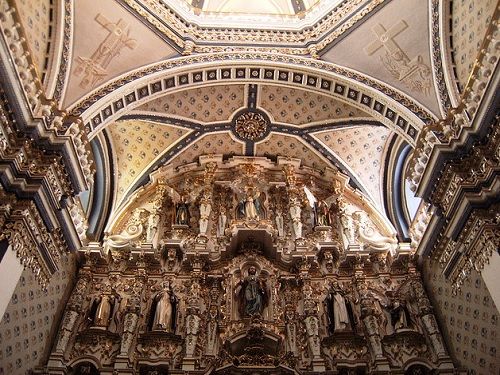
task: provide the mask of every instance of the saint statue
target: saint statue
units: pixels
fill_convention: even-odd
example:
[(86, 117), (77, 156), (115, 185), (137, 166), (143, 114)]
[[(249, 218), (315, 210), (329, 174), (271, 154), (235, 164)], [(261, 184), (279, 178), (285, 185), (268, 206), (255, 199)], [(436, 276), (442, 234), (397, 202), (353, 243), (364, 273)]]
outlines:
[(393, 304), (391, 311), (391, 322), (393, 326), (396, 331), (403, 328), (409, 328), (410, 316), (408, 311), (405, 305), (401, 304), (397, 299)]
[(93, 321), (94, 326), (107, 328), (109, 324), (111, 316), (112, 306), (112, 297), (107, 294), (103, 294), (98, 302)]
[(350, 323), (353, 323), (353, 315), (352, 308), (348, 302), (345, 297), (345, 293), (339, 286), (337, 282), (334, 282), (331, 290), (328, 296), (326, 301), (329, 321), (329, 329), (331, 333), (348, 329)]
[(176, 204), (175, 224), (180, 225), (188, 225), (189, 223), (189, 217), (188, 204), (185, 197), (186, 196), (182, 196), (180, 202)]
[(284, 236), (284, 220), (281, 211), (279, 211), (276, 213), (275, 220), (279, 238)]
[(202, 197), (200, 200), (200, 213), (199, 226), (200, 234), (204, 235), (207, 232), (208, 226), (209, 217), (211, 212), (211, 197), (209, 192), (204, 192)]
[(258, 278), (256, 274), (256, 268), (252, 265), (248, 271), (248, 276), (243, 280), (238, 283), (235, 292), (239, 299), (239, 311), (241, 317), (249, 317), (255, 315), (261, 315), (266, 304), (267, 306), (268, 296), (264, 281)]
[(226, 209), (223, 207), (221, 207), (221, 208), (218, 220), (217, 231), (217, 237), (221, 237), (224, 236), (225, 232), (227, 217), (226, 213)]
[(156, 211), (152, 211), (148, 217), (147, 226), (146, 237), (146, 241), (151, 243), (153, 240), (156, 234), (158, 229), (158, 225), (160, 220), (160, 216)]
[(292, 198), (291, 198), (289, 210), (291, 219), (292, 219), (292, 226), (295, 236), (296, 240), (298, 238), (302, 238), (302, 233), (301, 210), (300, 203), (298, 199), (299, 198), (294, 197)]
[(316, 203), (315, 204), (315, 215), (316, 223), (314, 223), (318, 226), (330, 226), (330, 222), (329, 209), (327, 203), (323, 200), (320, 201)]
[(151, 327), (152, 330), (159, 330), (174, 333), (175, 331), (175, 320), (177, 305), (177, 299), (169, 283), (167, 282), (163, 284), (164, 289), (158, 293), (155, 297), (152, 305), (153, 307), (151, 314), (153, 317), (153, 321)]

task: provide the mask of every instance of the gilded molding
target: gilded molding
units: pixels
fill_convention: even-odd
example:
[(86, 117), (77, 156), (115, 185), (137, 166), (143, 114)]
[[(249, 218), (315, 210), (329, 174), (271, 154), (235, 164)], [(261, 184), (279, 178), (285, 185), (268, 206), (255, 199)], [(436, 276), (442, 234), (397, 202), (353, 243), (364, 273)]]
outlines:
[(440, 14), (440, 0), (432, 0), (431, 3), (430, 15), (431, 19), (431, 28), (430, 32), (431, 36), (431, 52), (433, 69), (432, 69), (437, 90), (440, 102), (441, 109), (444, 113), (451, 108), (451, 103), (445, 78), (443, 68), (443, 62), (441, 56), (441, 52), (443, 48), (443, 42), (441, 36), (441, 31), (440, 29), (442, 24)]
[[(144, 0), (140, 2), (133, 0), (121, 0), (138, 15), (141, 20), (145, 20), (173, 42), (177, 46), (182, 49), (184, 54), (197, 53), (242, 52), (270, 52), (297, 55), (310, 55), (318, 58), (318, 53), (372, 12), (375, 8), (384, 3), (385, 0), (378, 0), (367, 2), (363, 0), (345, 1), (334, 10), (310, 27), (305, 27), (299, 31), (282, 30), (250, 30), (238, 28), (226, 28), (222, 29), (203, 27), (187, 22), (169, 8), (165, 3), (154, 0)], [(229, 42), (236, 45), (228, 46), (223, 44)]]
[[(28, 131), (33, 138), (40, 138), (40, 142), (47, 142), (64, 151), (67, 156), (64, 161), (66, 167), (75, 172), (76, 177), (72, 180), (75, 190), (80, 191), (88, 189), (93, 184), (93, 169), (89, 157), (91, 150), (83, 124), (77, 117), (69, 116), (66, 112), (59, 109), (59, 104), (56, 100), (48, 99), (45, 95), (44, 89), (36, 74), (34, 65), (15, 6), (10, 5), (9, 2), (3, 2), (0, 9), (0, 33), (9, 49), (1, 51), (8, 56), (18, 80), (23, 97), (18, 99), (19, 103), (25, 103), (31, 114), (30, 118), (23, 119), (21, 125), (26, 128), (18, 130)], [(1, 98), (5, 98), (3, 91)]]
[(451, 248), (441, 256), (440, 262), (442, 265), (446, 263), (445, 258), (450, 258), (460, 250), (460, 258), (451, 271), (449, 278), (452, 284), (452, 292), (455, 294), (459, 291), (461, 286), (468, 278), (472, 270), (481, 272), (485, 265), (489, 263), (489, 260), (500, 247), (500, 204), (495, 204), (487, 209), (474, 211), (470, 217), (456, 242), (450, 240)]
[(497, 48), (498, 40), (498, 17), (499, 11), (497, 10), (489, 26), (478, 57), (459, 104), (456, 108), (448, 109), (446, 117), (436, 122), (431, 123), (419, 134), (414, 152), (408, 167), (408, 173), (410, 181), (410, 189), (415, 192), (419, 189), (422, 179), (431, 174), (435, 174), (433, 161), (429, 166), (430, 159), (435, 160), (438, 154), (454, 150), (468, 135), (477, 131), (480, 121), (475, 121), (479, 107), (488, 91), (498, 64)]

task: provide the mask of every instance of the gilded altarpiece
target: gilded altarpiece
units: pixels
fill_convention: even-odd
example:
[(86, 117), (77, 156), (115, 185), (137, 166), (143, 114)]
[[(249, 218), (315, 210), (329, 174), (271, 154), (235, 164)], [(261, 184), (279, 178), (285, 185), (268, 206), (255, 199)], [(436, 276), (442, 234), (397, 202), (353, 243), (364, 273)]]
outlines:
[(77, 283), (67, 305), (56, 342), (46, 369), (49, 373), (72, 374), (282, 374), (455, 373), (415, 264), (415, 256), (409, 244), (398, 241), (390, 223), (360, 192), (351, 188), (345, 175), (335, 170), (318, 171), (300, 166), (300, 160), (235, 157), (225, 160), (220, 156), (205, 156), (195, 163), (174, 169), (167, 166), (151, 175), (151, 182), (137, 191), (109, 223), (104, 241), (90, 244), (81, 250), (82, 263)]

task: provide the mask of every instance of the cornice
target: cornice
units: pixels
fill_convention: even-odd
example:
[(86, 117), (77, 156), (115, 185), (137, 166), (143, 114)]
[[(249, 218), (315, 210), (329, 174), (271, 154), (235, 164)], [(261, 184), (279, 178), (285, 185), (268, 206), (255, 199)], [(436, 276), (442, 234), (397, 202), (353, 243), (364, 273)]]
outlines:
[(152, 27), (174, 43), (184, 54), (197, 53), (211, 53), (235, 51), (274, 52), (295, 55), (309, 55), (313, 57), (318, 57), (318, 53), (370, 14), (387, 0), (368, 1), (364, 0), (344, 1), (325, 16), (312, 25), (308, 25), (296, 30), (292, 30), (288, 27), (281, 30), (275, 26), (271, 29), (255, 27), (203, 27), (185, 20), (163, 2), (155, 0), (121, 0), (132, 13), (143, 22), (147, 22)]
[(153, 64), (124, 75), (94, 91), (69, 109), (74, 116), (80, 116), (84, 119), (87, 131), (93, 136), (108, 124), (141, 104), (168, 93), (189, 88), (217, 84), (244, 83), (268, 83), (300, 87), (334, 97), (361, 108), (371, 114), (374, 118), (403, 136), (412, 145), (423, 125), (435, 121), (435, 117), (423, 106), (401, 92), (381, 82), (351, 70), (326, 62), (285, 55), (250, 53), (223, 53), (217, 54), (197, 55), (179, 58)]

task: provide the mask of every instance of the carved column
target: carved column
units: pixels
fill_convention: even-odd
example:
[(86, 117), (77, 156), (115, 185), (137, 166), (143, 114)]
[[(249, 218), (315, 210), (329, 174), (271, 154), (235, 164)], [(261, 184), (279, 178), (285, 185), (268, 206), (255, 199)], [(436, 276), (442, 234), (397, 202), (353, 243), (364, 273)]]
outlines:
[[(207, 344), (205, 354), (211, 356), (216, 356), (218, 349), (218, 330), (219, 332), (218, 325), (218, 311), (217, 300), (212, 298), (212, 300), (208, 310), (207, 335)], [(213, 291), (211, 294), (213, 295)]]
[(384, 355), (380, 335), (380, 329), (374, 308), (374, 302), (368, 291), (366, 284), (361, 280), (358, 285), (359, 289), (361, 309), (361, 319), (364, 323), (366, 334), (368, 340), (371, 353), (376, 365), (377, 370), (382, 371), (389, 371), (389, 364)]
[(56, 357), (62, 357), (68, 348), (70, 339), (75, 330), (76, 324), (79, 319), (79, 315), (83, 313), (82, 308), (84, 304), (84, 296), (86, 296), (88, 287), (91, 277), (87, 270), (83, 269), (80, 273), (79, 278), (75, 286), (67, 305), (60, 329), (54, 353)]
[(197, 278), (195, 278), (190, 287), (187, 305), (188, 303), (186, 321), (185, 351), (186, 353), (183, 361), (182, 368), (184, 370), (195, 370), (195, 355), (201, 319), (200, 314), (201, 287)]
[(414, 293), (415, 291), (417, 305), (419, 310), (419, 314), (421, 317), (421, 319), (430, 340), (435, 353), (439, 357), (446, 357), (448, 356), (441, 337), (434, 314), (433, 314), (431, 305), (419, 280), (416, 279), (412, 281), (412, 286)]
[(321, 346), (319, 334), (319, 327), (318, 308), (317, 303), (313, 297), (313, 290), (309, 280), (306, 280), (303, 287), (304, 305), (304, 313), (305, 317), (304, 321), (309, 351), (312, 361), (312, 365), (313, 371), (319, 371), (317, 372), (325, 371), (325, 364), (323, 359), (321, 356)]

